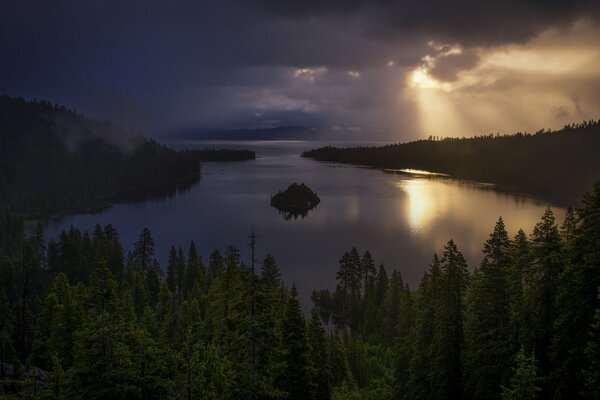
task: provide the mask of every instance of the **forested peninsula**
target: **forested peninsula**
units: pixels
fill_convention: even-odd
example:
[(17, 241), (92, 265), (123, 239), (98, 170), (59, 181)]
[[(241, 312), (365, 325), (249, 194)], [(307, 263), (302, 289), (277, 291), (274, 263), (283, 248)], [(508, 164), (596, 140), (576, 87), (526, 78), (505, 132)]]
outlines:
[(578, 203), (582, 196), (600, 177), (600, 120), (568, 125), (558, 131), (542, 130), (532, 134), (519, 132), (511, 135), (487, 135), (468, 138), (443, 138), (431, 137), (425, 140), (375, 147), (338, 148), (329, 146), (304, 152), (302, 156), (316, 160), (355, 164), (387, 169), (416, 169), (448, 174), (452, 177), (495, 184), (552, 200), (565, 205)]
[(98, 121), (71, 110), (43, 101), (27, 101), (21, 98), (0, 96), (0, 243), (20, 226), (23, 219), (34, 219), (46, 217), (59, 213), (98, 208), (108, 205), (114, 195), (126, 190), (182, 184), (198, 179), (201, 161), (226, 161), (254, 159), (255, 153), (243, 150), (220, 150), (176, 151), (144, 137), (140, 134), (105, 121)]

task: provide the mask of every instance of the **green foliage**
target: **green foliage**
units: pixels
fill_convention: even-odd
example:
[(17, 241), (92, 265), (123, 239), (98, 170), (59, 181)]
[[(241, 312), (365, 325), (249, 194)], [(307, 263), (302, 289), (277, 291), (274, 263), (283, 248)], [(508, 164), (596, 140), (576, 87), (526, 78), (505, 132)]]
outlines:
[(537, 375), (537, 362), (534, 356), (527, 356), (522, 348), (515, 356), (515, 361), (516, 367), (512, 368), (513, 374), (510, 379), (510, 387), (502, 387), (502, 400), (533, 400), (538, 399), (541, 390), (538, 385), (539, 379)]
[[(600, 308), (596, 308), (594, 321), (591, 327), (590, 335), (590, 339), (586, 346), (585, 353), (588, 363), (588, 367), (584, 369), (583, 374), (585, 379), (586, 391), (589, 397), (595, 399), (600, 399)], [(598, 297), (600, 300), (600, 286), (598, 289)]]
[(279, 377), (281, 389), (288, 393), (286, 398), (300, 400), (308, 398), (313, 390), (313, 382), (311, 382), (309, 351), (308, 339), (306, 329), (306, 322), (302, 314), (297, 296), (298, 296), (297, 290), (294, 284), (291, 289), (285, 312), (282, 328), (283, 357), (284, 367), (281, 376)]
[(499, 399), (501, 394), (500, 388), (505, 379), (508, 369), (512, 363), (511, 310), (511, 283), (510, 279), (511, 275), (510, 240), (501, 217), (496, 224), (493, 232), (485, 243), (483, 252), (484, 256), (481, 267), (474, 276), (469, 293), (465, 324), (465, 351), (463, 357), (466, 377), (465, 387), (471, 398), (478, 399)]
[(314, 383), (312, 398), (316, 400), (325, 400), (331, 398), (331, 367), (327, 356), (328, 352), (326, 333), (324, 329), (320, 314), (315, 307), (311, 312), (311, 319), (308, 326), (308, 336), (310, 348), (311, 375), (310, 380)]

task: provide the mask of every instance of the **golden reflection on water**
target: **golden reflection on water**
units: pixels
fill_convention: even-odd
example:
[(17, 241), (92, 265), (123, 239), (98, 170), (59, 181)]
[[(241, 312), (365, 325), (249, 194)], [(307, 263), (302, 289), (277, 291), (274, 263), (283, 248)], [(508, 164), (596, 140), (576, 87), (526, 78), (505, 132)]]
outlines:
[[(495, 223), (500, 216), (504, 219), (509, 235), (514, 236), (520, 228), (530, 235), (534, 226), (540, 219), (548, 204), (526, 197), (496, 191), (493, 185), (462, 182), (457, 180), (441, 178), (434, 179), (413, 177), (400, 179), (393, 184), (406, 195), (400, 203), (402, 216), (414, 236), (426, 237), (440, 249), (451, 238), (458, 240), (466, 237), (481, 238), (482, 242), (468, 241), (459, 244), (467, 253), (478, 254), (484, 241), (492, 231)], [(557, 223), (561, 223), (564, 217), (564, 208), (553, 207)]]
[(407, 201), (404, 203), (406, 216), (410, 229), (415, 233), (431, 226), (431, 221), (438, 215), (446, 213), (448, 209), (449, 194), (447, 185), (434, 184), (431, 180), (411, 179), (398, 182), (397, 186), (401, 188), (407, 195)]

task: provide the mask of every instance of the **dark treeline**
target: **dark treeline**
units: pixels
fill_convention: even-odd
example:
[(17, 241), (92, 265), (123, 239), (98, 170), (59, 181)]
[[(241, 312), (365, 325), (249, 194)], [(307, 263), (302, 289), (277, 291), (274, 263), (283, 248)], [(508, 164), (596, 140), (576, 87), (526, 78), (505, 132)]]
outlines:
[(411, 290), (397, 270), (390, 272), (375, 263), (369, 252), (348, 251), (339, 261), (336, 289), (312, 292), (314, 307), (308, 320), (302, 314), (295, 287), (283, 284), (276, 261), (268, 255), (261, 263), (241, 261), (238, 249), (229, 246), (223, 254), (215, 250), (204, 263), (192, 242), (187, 250), (172, 248), (164, 270), (154, 257), (154, 240), (145, 228), (132, 250), (126, 253), (113, 226), (97, 227), (90, 234), (73, 228), (47, 243), (40, 226), (31, 237), (15, 241), (0, 265), (0, 385), (5, 398), (66, 399), (440, 399), (562, 399), (598, 398), (600, 391), (600, 182), (575, 213), (569, 209), (560, 228), (549, 208), (529, 236), (521, 230), (511, 240), (500, 218), (483, 247), (483, 261), (471, 274), (456, 244), (450, 239), (440, 257), (436, 255), (416, 290)]
[(31, 219), (50, 216), (56, 213), (104, 206), (111, 196), (123, 190), (162, 185), (183, 180), (199, 174), (201, 161), (254, 159), (254, 153), (249, 151), (221, 150), (175, 151), (135, 133), (106, 122), (94, 120), (60, 106), (42, 101), (28, 101), (1, 95), (0, 100), (0, 227), (0, 243), (7, 243), (1, 239), (14, 233), (13, 227), (21, 225), (16, 221), (20, 218)]
[(598, 154), (600, 147), (600, 120), (568, 125), (557, 131), (539, 131), (534, 134), (518, 133), (511, 135), (488, 135), (469, 138), (431, 138), (413, 142), (374, 147), (338, 148), (330, 146), (304, 152), (302, 156), (320, 160), (365, 165), (381, 168), (401, 169), (405, 168), (418, 169), (449, 174), (454, 177), (499, 184), (562, 202), (574, 204), (600, 177), (600, 158)]

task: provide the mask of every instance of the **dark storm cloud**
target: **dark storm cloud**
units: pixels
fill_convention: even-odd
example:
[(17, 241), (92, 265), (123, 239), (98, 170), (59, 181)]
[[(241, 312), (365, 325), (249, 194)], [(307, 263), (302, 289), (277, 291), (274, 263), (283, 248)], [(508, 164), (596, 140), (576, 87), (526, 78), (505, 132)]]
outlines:
[(262, 0), (261, 3), (265, 9), (291, 19), (302, 19), (333, 15), (348, 16), (359, 14), (364, 16), (366, 33), (385, 40), (396, 40), (405, 36), (423, 35), (435, 40), (460, 43), (466, 46), (500, 44), (525, 40), (551, 26), (571, 23), (575, 19), (584, 17), (596, 20), (600, 17), (600, 3), (594, 0), (515, 0), (493, 1), (469, 0), (426, 0), (422, 1), (410, 0), (375, 0), (371, 1), (349, 0), (311, 0), (299, 2), (292, 0)]
[(441, 81), (450, 82), (456, 80), (459, 72), (465, 70), (470, 69), (476, 66), (480, 59), (480, 56), (477, 50), (473, 49), (469, 49), (461, 52), (462, 53), (456, 53), (444, 54), (436, 57), (435, 62), (428, 71), (435, 78)]
[[(50, 99), (101, 118), (107, 118), (151, 132), (198, 126), (239, 127), (260, 125), (273, 121), (327, 125), (382, 124), (391, 115), (412, 125), (396, 106), (396, 97), (408, 68), (418, 65), (423, 57), (433, 51), (428, 41), (463, 46), (462, 55), (439, 56), (430, 72), (437, 79), (454, 80), (461, 69), (472, 68), (478, 61), (476, 48), (524, 40), (550, 26), (565, 25), (582, 16), (595, 20), (598, 16), (598, 2), (584, 0), (562, 1), (412, 1), (378, 0), (372, 1), (340, 0), (336, 1), (238, 0), (172, 1), (4, 0), (0, 5), (0, 91), (14, 95)], [(312, 81), (292, 71), (304, 68), (323, 72)]]

